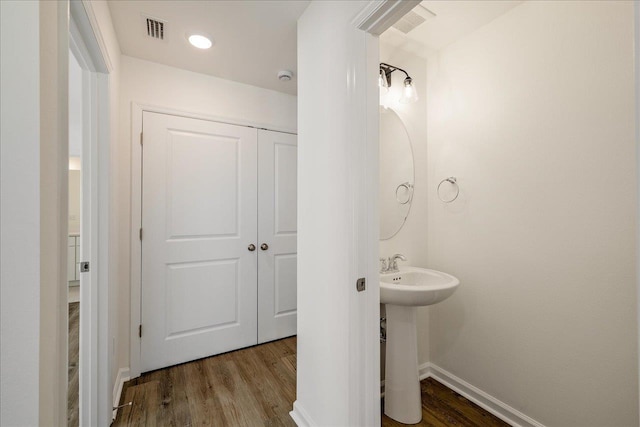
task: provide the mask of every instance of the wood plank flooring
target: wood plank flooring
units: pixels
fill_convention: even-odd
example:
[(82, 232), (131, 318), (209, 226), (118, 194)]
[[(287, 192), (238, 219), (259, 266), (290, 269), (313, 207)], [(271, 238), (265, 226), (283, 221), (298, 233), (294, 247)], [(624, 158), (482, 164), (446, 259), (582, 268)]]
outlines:
[(77, 427), (79, 423), (79, 406), (78, 408), (79, 394), (78, 367), (79, 359), (79, 302), (68, 303), (68, 380), (67, 403), (67, 422), (68, 427)]
[[(240, 426), (244, 427), (271, 426), (296, 426), (289, 415), (295, 397), (296, 375), (296, 337), (281, 340), (183, 364), (147, 373), (125, 384), (120, 404), (133, 402), (132, 406), (124, 407), (119, 411), (113, 426)], [(508, 425), (433, 379), (422, 380), (423, 421), (419, 426), (431, 426), (500, 427)], [(383, 416), (382, 425), (392, 427), (405, 425)]]
[(126, 383), (123, 390), (121, 404), (132, 401), (133, 405), (119, 410), (113, 426), (296, 426), (288, 414), (295, 399), (296, 369), (296, 338), (293, 337), (147, 373)]
[[(453, 426), (476, 427), (508, 427), (509, 425), (468, 400), (462, 396), (432, 378), (428, 378), (421, 381), (422, 405), (423, 420), (416, 426), (444, 427)], [(382, 420), (382, 425), (386, 427), (407, 426), (388, 417), (383, 415)]]

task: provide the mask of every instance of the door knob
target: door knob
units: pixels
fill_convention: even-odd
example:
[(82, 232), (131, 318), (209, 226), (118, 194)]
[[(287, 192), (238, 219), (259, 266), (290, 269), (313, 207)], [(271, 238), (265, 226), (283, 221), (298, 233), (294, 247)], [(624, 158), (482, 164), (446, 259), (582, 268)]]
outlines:
[(248, 247), (248, 250), (251, 251), (255, 251), (256, 247), (254, 244), (250, 244)]
[(260, 247), (263, 251), (268, 249), (269, 247), (266, 243), (262, 243)]

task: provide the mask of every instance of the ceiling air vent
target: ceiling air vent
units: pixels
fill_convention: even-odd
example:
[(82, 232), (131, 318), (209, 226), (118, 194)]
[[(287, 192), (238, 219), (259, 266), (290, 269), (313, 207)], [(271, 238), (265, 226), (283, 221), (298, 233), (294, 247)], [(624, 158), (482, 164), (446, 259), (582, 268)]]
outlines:
[(392, 27), (406, 34), (408, 33), (423, 23), (428, 19), (435, 17), (436, 15), (432, 12), (420, 4), (405, 15), (396, 22)]
[(147, 35), (152, 38), (160, 40), (164, 40), (165, 32), (166, 22), (154, 18), (148, 17), (143, 17), (145, 20)]
[(412, 11), (410, 11), (398, 21), (393, 25), (394, 28), (406, 34), (421, 24), (426, 20), (416, 13)]

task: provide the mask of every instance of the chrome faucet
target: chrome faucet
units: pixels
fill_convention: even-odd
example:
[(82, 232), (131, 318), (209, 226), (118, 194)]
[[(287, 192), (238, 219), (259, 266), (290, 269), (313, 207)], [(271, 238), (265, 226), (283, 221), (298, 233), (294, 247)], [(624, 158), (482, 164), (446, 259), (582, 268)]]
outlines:
[(382, 273), (386, 273), (388, 269), (387, 264), (387, 259), (383, 258), (379, 258), (380, 264), (380, 269), (379, 271), (382, 275)]
[(399, 271), (397, 263), (397, 260), (406, 261), (407, 259), (404, 255), (400, 254), (394, 254), (393, 256), (389, 258), (388, 267), (388, 271), (393, 272), (397, 272)]
[(397, 260), (405, 261), (408, 259), (404, 255), (400, 254), (395, 254), (392, 256), (385, 260), (384, 258), (380, 258), (381, 266), (380, 273), (392, 273), (400, 271), (397, 264)]

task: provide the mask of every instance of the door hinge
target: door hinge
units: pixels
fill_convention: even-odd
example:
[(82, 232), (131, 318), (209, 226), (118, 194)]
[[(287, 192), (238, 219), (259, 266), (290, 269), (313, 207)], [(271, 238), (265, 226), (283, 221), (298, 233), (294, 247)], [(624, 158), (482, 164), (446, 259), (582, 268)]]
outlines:
[(142, 240), (143, 236), (143, 230), (141, 227), (139, 230), (139, 239)]
[(140, 135), (140, 145), (143, 145), (143, 132), (141, 132)]
[(139, 328), (139, 336), (141, 339), (142, 335), (142, 326), (140, 323)]

